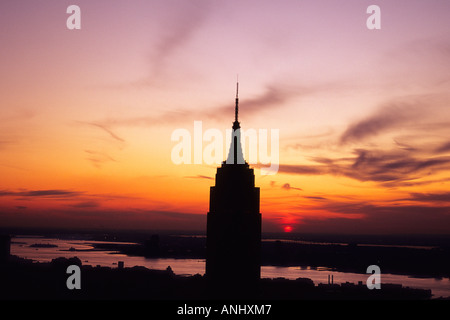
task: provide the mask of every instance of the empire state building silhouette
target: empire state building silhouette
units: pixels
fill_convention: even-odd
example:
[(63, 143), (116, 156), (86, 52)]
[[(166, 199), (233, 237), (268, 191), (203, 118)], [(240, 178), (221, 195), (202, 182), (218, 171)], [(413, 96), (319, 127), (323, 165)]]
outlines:
[(255, 186), (255, 176), (253, 170), (244, 159), (240, 139), (240, 124), (238, 120), (238, 110), (239, 104), (237, 83), (235, 106), (235, 120), (232, 127), (232, 138), (227, 160), (223, 161), (221, 167), (217, 168), (215, 180), (215, 186), (210, 187), (210, 206), (207, 215), (206, 270), (206, 276), (211, 292), (223, 296), (235, 297), (253, 292), (257, 287), (260, 276), (261, 217), (260, 211), (260, 189)]

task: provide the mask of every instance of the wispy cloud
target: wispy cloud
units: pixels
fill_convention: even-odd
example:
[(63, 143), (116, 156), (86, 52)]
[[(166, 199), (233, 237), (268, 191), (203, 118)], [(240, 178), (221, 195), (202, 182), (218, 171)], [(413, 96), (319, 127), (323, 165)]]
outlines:
[[(349, 204), (343, 205), (335, 203), (326, 205), (322, 208), (317, 207), (317, 210), (325, 210), (331, 213), (337, 213), (336, 217), (330, 216), (325, 222), (311, 215), (302, 218), (302, 225), (304, 232), (335, 232), (337, 231), (355, 234), (362, 230), (365, 234), (369, 233), (378, 234), (397, 234), (401, 233), (408, 234), (414, 233), (427, 234), (435, 233), (438, 234), (448, 234), (450, 223), (450, 206), (427, 206), (397, 205)], [(359, 218), (350, 218), (356, 214)]]
[(371, 181), (376, 182), (390, 186), (395, 186), (395, 184), (419, 179), (430, 174), (450, 170), (450, 156), (425, 156), (417, 157), (404, 152), (392, 151), (357, 149), (351, 157), (335, 159), (327, 158), (320, 158), (314, 159), (318, 164), (306, 165), (280, 164), (278, 171), (281, 173), (303, 175), (326, 175), (343, 176), (360, 181)]
[(278, 172), (283, 173), (291, 174), (306, 175), (316, 175), (329, 174), (330, 172), (329, 168), (327, 166), (319, 165), (305, 165), (285, 164), (280, 164)]
[(443, 144), (436, 149), (435, 152), (440, 153), (445, 153), (450, 152), (450, 142), (447, 142)]
[[(280, 164), (279, 173), (302, 175), (324, 175), (343, 176), (363, 182), (368, 181), (375, 182), (386, 187), (403, 187), (417, 185), (423, 185), (443, 181), (443, 177), (436, 177), (435, 174), (450, 171), (450, 144), (446, 138), (450, 132), (450, 114), (448, 110), (450, 99), (447, 94), (439, 93), (402, 97), (389, 101), (378, 109), (370, 116), (349, 124), (336, 141), (331, 136), (326, 142), (322, 141), (321, 150), (336, 156), (303, 155), (309, 160), (311, 164)], [(302, 149), (307, 152), (301, 144), (293, 144), (292, 150)], [(394, 143), (386, 144), (389, 140)]]
[(375, 136), (383, 132), (406, 124), (416, 119), (418, 115), (424, 108), (419, 109), (416, 105), (409, 102), (404, 101), (395, 103), (395, 102), (387, 104), (370, 116), (365, 119), (361, 120), (349, 125), (347, 129), (343, 133), (340, 138), (340, 143), (357, 142), (373, 136)]
[(445, 92), (441, 93), (425, 94), (402, 96), (388, 101), (379, 107), (374, 113), (367, 117), (349, 124), (345, 131), (340, 135), (339, 142), (342, 144), (363, 142), (370, 138), (379, 136), (386, 133), (395, 133), (401, 131), (408, 130), (426, 133), (430, 131), (441, 130), (445, 127), (450, 128), (450, 114), (447, 107), (450, 103), (450, 96)]
[[(195, 109), (189, 110), (175, 107), (168, 111), (164, 111), (158, 115), (144, 115), (125, 118), (109, 118), (92, 122), (86, 122), (86, 124), (97, 127), (105, 131), (112, 137), (121, 142), (125, 142), (110, 128), (123, 127), (144, 127), (158, 125), (176, 125), (197, 120), (206, 120), (223, 121), (224, 118), (229, 119), (233, 119), (234, 115), (234, 99), (230, 98), (230, 103), (223, 104), (203, 110)], [(273, 108), (279, 108), (284, 103), (302, 94), (306, 94), (310, 89), (301, 87), (294, 89), (288, 89), (279, 84), (269, 84), (260, 91), (259, 95), (249, 99), (241, 98), (240, 103), (241, 107), (240, 114), (245, 115), (246, 118), (259, 112)]]
[[(265, 109), (269, 109), (275, 107), (280, 108), (285, 103), (291, 99), (300, 95), (309, 93), (315, 89), (299, 86), (295, 88), (285, 86), (279, 83), (273, 83), (265, 86), (259, 95), (250, 99), (240, 99), (241, 106), (240, 111), (243, 115), (249, 116)], [(234, 104), (230, 103), (231, 104), (226, 104), (207, 114), (208, 118), (221, 118), (225, 115), (229, 115), (231, 110), (233, 110)]]
[(19, 190), (7, 190), (0, 190), (0, 197), (15, 197), (18, 199), (23, 199), (23, 200), (36, 198), (34, 199), (44, 198), (58, 200), (73, 200), (80, 201), (79, 203), (92, 203), (104, 200), (109, 201), (109, 200), (126, 199), (139, 199), (141, 198), (132, 195), (120, 194), (96, 193), (90, 193), (85, 191), (58, 189), (34, 190), (19, 189)]
[(281, 188), (285, 190), (298, 190), (302, 191), (302, 189), (300, 188), (291, 186), (289, 183), (284, 183), (286, 184), (283, 184)]
[(100, 203), (95, 201), (84, 201), (74, 204), (69, 205), (74, 208), (96, 208), (100, 206)]
[(107, 162), (115, 162), (117, 161), (104, 152), (95, 151), (91, 150), (86, 150), (84, 151), (88, 154), (88, 158), (87, 158), (96, 168), (100, 168), (102, 164), (106, 163)]
[(116, 140), (122, 143), (126, 141), (120, 137), (116, 134), (106, 125), (100, 123), (90, 122), (85, 122), (86, 124), (99, 128), (105, 132), (111, 137)]
[[(162, 21), (161, 28), (155, 33), (158, 38), (152, 40), (152, 46), (149, 48), (147, 56), (148, 66), (148, 74), (142, 78), (136, 80), (126, 84), (126, 86), (139, 87), (146, 87), (150, 86), (161, 85), (161, 79), (167, 80), (167, 77), (174, 74), (170, 69), (173, 62), (177, 60), (177, 54), (183, 52), (183, 48), (188, 45), (198, 32), (201, 31), (209, 15), (211, 9), (211, 5), (210, 1), (195, 0), (191, 1), (177, 1), (176, 5), (168, 3), (170, 8), (165, 7), (166, 3), (162, 1), (157, 9), (161, 12)], [(175, 5), (177, 9), (174, 10)]]
[(424, 202), (433, 202), (431, 203), (440, 202), (450, 202), (450, 192), (444, 192), (440, 193), (411, 193), (411, 198), (406, 199), (408, 200)]
[(155, 46), (151, 55), (151, 61), (155, 70), (160, 70), (166, 63), (168, 58), (169, 58), (178, 50), (179, 50), (192, 38), (196, 31), (200, 29), (207, 17), (210, 7), (206, 1), (192, 1), (179, 3), (179, 9), (176, 15), (171, 19), (166, 21), (169, 25), (162, 33), (160, 42)]
[[(327, 198), (310, 196), (305, 198), (316, 200), (313, 205), (306, 207), (303, 204), (292, 210), (300, 220), (302, 229), (306, 232), (329, 232), (334, 231), (355, 233), (362, 229), (366, 233), (419, 233), (446, 233), (450, 232), (450, 206), (444, 204), (449, 202), (449, 192), (441, 192), (443, 193), (428, 194), (412, 193), (411, 197), (394, 199), (375, 203), (370, 200), (359, 199), (341, 201), (332, 196)], [(410, 205), (409, 201), (417, 201), (417, 204)]]
[(200, 231), (206, 222), (206, 215), (179, 211), (151, 209), (117, 208), (102, 208), (99, 202), (80, 202), (53, 208), (47, 208), (44, 210), (37, 208), (26, 207), (21, 206), (14, 209), (5, 210), (0, 203), (1, 211), (2, 221), (14, 226), (19, 225), (22, 227), (59, 227), (81, 228), (85, 230), (91, 228), (106, 228), (138, 230), (193, 230)]
[(21, 192), (17, 193), (23, 196), (36, 197), (42, 197), (40, 196), (49, 197), (68, 197), (77, 196), (81, 193), (72, 191), (64, 190), (34, 190), (36, 191), (31, 191)]
[[(165, 109), (158, 114), (140, 115), (129, 117), (99, 119), (89, 124), (101, 126), (105, 130), (112, 131), (112, 128), (123, 127), (143, 127), (159, 125), (176, 125), (197, 120), (204, 120), (223, 121), (223, 119), (233, 119), (234, 115), (234, 97), (229, 97), (231, 98), (222, 104), (213, 105), (209, 108), (200, 109), (196, 108), (188, 109), (183, 106), (171, 106), (169, 110)], [(277, 82), (273, 81), (261, 87), (259, 92), (254, 97), (240, 97), (239, 103), (240, 105), (239, 115), (243, 117), (248, 118), (254, 115), (259, 114), (263, 111), (282, 108), (295, 99), (335, 89), (333, 83), (318, 84), (314, 85), (291, 84), (287, 85), (282, 82)], [(149, 109), (158, 110), (155, 106), (149, 106)]]
[[(110, 125), (104, 123), (96, 122), (80, 121), (76, 121), (76, 123), (85, 126), (98, 129), (109, 138), (100, 138), (104, 141), (107, 141), (107, 144), (102, 144), (101, 150), (97, 150), (98, 146), (93, 147), (91, 146), (84, 150), (84, 152), (87, 156), (87, 160), (95, 167), (99, 169), (104, 164), (108, 162), (117, 162), (110, 154), (111, 150), (111, 146), (115, 149), (122, 150), (126, 144), (126, 140), (121, 137), (112, 129)], [(109, 152), (104, 150), (109, 148)]]
[(147, 115), (137, 116), (126, 118), (109, 118), (102, 120), (98, 121), (98, 123), (103, 123), (107, 127), (144, 127), (158, 125), (173, 124), (185, 121), (187, 116), (194, 118), (198, 115), (198, 112), (194, 111), (191, 112), (187, 110), (172, 110), (163, 112), (159, 115)]
[(327, 200), (327, 198), (320, 196), (304, 196), (304, 198), (310, 199), (312, 200), (323, 201)]
[(370, 180), (381, 181), (402, 180), (405, 178), (411, 178), (411, 175), (423, 173), (426, 170), (432, 170), (436, 172), (450, 169), (450, 157), (425, 157), (417, 158), (408, 154), (402, 153), (383, 151), (371, 151), (363, 149), (355, 150), (356, 156), (351, 167), (345, 169), (352, 169), (353, 172), (349, 172), (345, 175), (350, 176), (362, 181)]
[(417, 148), (407, 144), (400, 142), (395, 139), (394, 138), (394, 143), (401, 149), (408, 151), (417, 151)]
[(73, 191), (69, 190), (38, 190), (22, 191), (18, 191), (2, 190), (0, 192), (0, 196), (19, 196), (23, 198), (32, 197), (39, 197), (52, 198), (61, 199), (77, 197), (83, 194), (82, 192)]
[(201, 175), (198, 175), (194, 176), (186, 176), (185, 178), (199, 179), (214, 180), (214, 178), (212, 177)]

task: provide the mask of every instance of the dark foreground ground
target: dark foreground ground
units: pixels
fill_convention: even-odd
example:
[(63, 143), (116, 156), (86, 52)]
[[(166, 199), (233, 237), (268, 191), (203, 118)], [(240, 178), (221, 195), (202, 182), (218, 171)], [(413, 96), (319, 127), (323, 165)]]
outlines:
[[(0, 264), (0, 300), (7, 300), (154, 300), (163, 301), (167, 300), (192, 301), (209, 300), (214, 299), (214, 295), (208, 290), (205, 277), (200, 275), (188, 276), (180, 276), (173, 274), (171, 270), (151, 270), (143, 267), (123, 268), (117, 268), (82, 266), (80, 260), (76, 258), (67, 259), (63, 258), (54, 259), (51, 263), (36, 263), (13, 256)], [(427, 290), (405, 288), (400, 285), (383, 284), (382, 290), (369, 290), (365, 283), (355, 284), (346, 283), (342, 284), (316, 285), (309, 279), (300, 278), (296, 280), (276, 279), (262, 279), (253, 293), (240, 296), (241, 290), (237, 290), (219, 298), (226, 300), (244, 299), (269, 301), (290, 300), (426, 300), (431, 298), (431, 292)], [(74, 264), (80, 266), (80, 289), (68, 289), (66, 282), (72, 274), (67, 272), (67, 267)]]
[[(0, 300), (96, 300), (110, 300), (173, 301), (181, 302), (186, 301), (213, 301), (218, 298), (208, 288), (206, 279), (203, 275), (181, 276), (174, 274), (169, 270), (164, 271), (147, 269), (143, 267), (123, 268), (94, 267), (82, 265), (78, 258), (69, 259), (59, 258), (49, 263), (36, 263), (13, 256), (5, 260), (0, 259)], [(433, 277), (448, 277), (450, 273), (450, 236), (414, 237), (368, 237), (305, 235), (279, 239), (279, 235), (268, 235), (262, 243), (262, 265), (289, 265), (333, 268), (338, 270), (365, 273), (368, 265), (379, 265), (384, 273), (392, 273)], [(344, 301), (364, 300), (368, 301), (431, 300), (431, 292), (427, 290), (413, 289), (391, 284), (383, 284), (380, 290), (369, 290), (365, 283), (314, 284), (310, 279), (302, 278), (296, 280), (278, 279), (261, 279), (258, 286), (249, 293), (244, 294), (242, 288), (237, 288), (220, 297), (220, 301), (224, 300), (281, 301)], [(111, 243), (97, 244), (101, 250), (106, 249), (121, 252), (126, 254), (150, 257), (205, 258), (205, 237), (193, 234), (180, 236), (169, 233), (111, 233), (97, 232), (88, 234), (58, 233), (44, 233), (40, 230), (40, 235), (51, 237), (77, 238), (112, 241)], [(81, 289), (68, 289), (66, 282), (70, 276), (67, 272), (67, 266), (80, 265)], [(133, 242), (134, 244), (122, 244), (118, 241)], [(9, 234), (25, 234), (21, 233), (9, 232)]]

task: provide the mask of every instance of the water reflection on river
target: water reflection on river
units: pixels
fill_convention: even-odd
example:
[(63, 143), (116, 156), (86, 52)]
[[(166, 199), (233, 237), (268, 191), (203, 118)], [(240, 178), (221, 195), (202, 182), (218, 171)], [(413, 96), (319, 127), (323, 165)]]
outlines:
[[(119, 261), (123, 261), (125, 267), (142, 266), (151, 269), (165, 270), (169, 265), (175, 274), (183, 275), (204, 274), (205, 264), (205, 259), (181, 259), (167, 258), (153, 259), (137, 256), (130, 256), (113, 251), (103, 250), (94, 250), (93, 243), (112, 243), (107, 241), (75, 240), (57, 239), (37, 237), (14, 237), (11, 244), (11, 254), (21, 257), (41, 262), (48, 262), (57, 257), (78, 257), (84, 265), (115, 267)], [(328, 282), (328, 277), (332, 275), (335, 283), (352, 282), (350, 283), (366, 282), (368, 275), (355, 273), (334, 271), (327, 268), (291, 267), (261, 266), (261, 274), (262, 278), (275, 278), (282, 277), (287, 279), (310, 278), (315, 284)], [(418, 278), (401, 275), (381, 274), (382, 283), (393, 283), (415, 288), (431, 289), (434, 297), (450, 297), (450, 278), (439, 279), (431, 278)], [(36, 247), (29, 247), (34, 244), (40, 244)]]

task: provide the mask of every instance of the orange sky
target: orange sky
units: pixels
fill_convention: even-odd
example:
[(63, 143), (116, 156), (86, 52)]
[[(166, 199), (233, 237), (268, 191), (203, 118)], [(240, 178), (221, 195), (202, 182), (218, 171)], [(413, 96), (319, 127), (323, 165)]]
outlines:
[(76, 1), (81, 9), (81, 30), (66, 29), (67, 3), (48, 1), (36, 3), (7, 0), (0, 3), (1, 40), (0, 65), (0, 227), (61, 227), (192, 230), (205, 232), (210, 188), (213, 184), (217, 165), (199, 164), (174, 164), (171, 157), (173, 131), (182, 127), (193, 134), (194, 121), (202, 121), (204, 131), (211, 128), (224, 132), (232, 126), (236, 73), (240, 83), (240, 121), (243, 129), (279, 129), (279, 169), (276, 175), (260, 175), (260, 164), (255, 165), (256, 185), (261, 188), (261, 209), (264, 231), (283, 231), (288, 225), (292, 232), (359, 233), (450, 233), (450, 100), (449, 1), (376, 1), (382, 11), (381, 30), (367, 30), (367, 2), (347, 0), (344, 5), (329, 0), (317, 5), (314, 1), (248, 1), (244, 2), (178, 1)]

